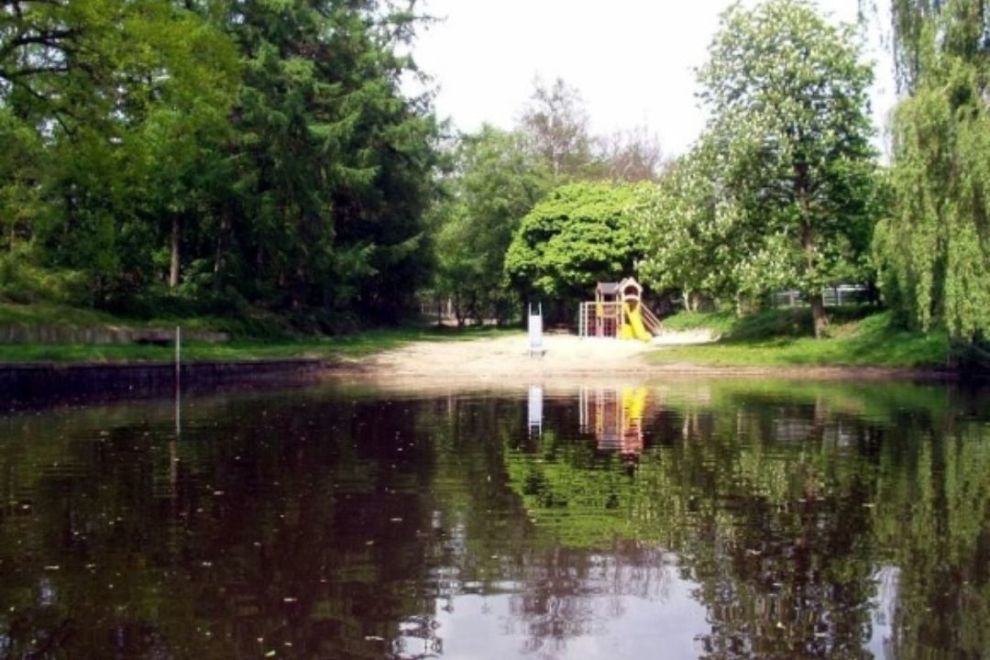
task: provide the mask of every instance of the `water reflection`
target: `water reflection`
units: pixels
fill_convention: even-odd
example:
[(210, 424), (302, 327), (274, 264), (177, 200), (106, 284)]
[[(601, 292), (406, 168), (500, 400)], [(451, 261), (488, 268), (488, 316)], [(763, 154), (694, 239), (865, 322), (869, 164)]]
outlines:
[(171, 401), (12, 414), (0, 422), (0, 656), (137, 657), (713, 657), (981, 657), (990, 642), (990, 433), (986, 393), (906, 384), (827, 384), (732, 381), (567, 389), (539, 386), (508, 394), (454, 393), (433, 398), (334, 388), (184, 401), (180, 437)]
[(597, 441), (598, 449), (604, 451), (616, 451), (623, 455), (633, 457), (639, 454), (644, 448), (643, 427), (644, 417), (652, 417), (655, 413), (653, 406), (654, 395), (648, 387), (641, 386), (603, 387), (581, 386), (578, 391), (578, 402), (581, 432), (593, 433)]

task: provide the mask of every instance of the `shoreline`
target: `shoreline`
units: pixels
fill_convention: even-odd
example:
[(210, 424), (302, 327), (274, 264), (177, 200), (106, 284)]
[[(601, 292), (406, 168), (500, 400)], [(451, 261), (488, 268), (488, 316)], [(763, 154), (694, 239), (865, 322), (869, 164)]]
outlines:
[[(174, 363), (132, 363), (54, 363), (0, 364), (0, 400), (10, 407), (36, 403), (95, 400), (109, 398), (141, 398), (176, 393), (176, 367)], [(249, 361), (205, 361), (180, 364), (178, 376), (182, 396), (232, 386), (247, 388), (266, 385), (317, 382), (326, 365), (323, 360), (301, 359), (281, 359)]]
[[(248, 387), (302, 383), (341, 382), (407, 389), (518, 387), (530, 384), (575, 382), (579, 384), (658, 381), (663, 379), (762, 378), (832, 381), (850, 380), (879, 381), (959, 382), (971, 378), (965, 373), (952, 369), (832, 365), (801, 365), (739, 366), (649, 362), (649, 354), (662, 348), (655, 345), (547, 334), (544, 355), (529, 357), (525, 335), (514, 335), (482, 339), (470, 338), (443, 342), (420, 341), (359, 356), (340, 356), (183, 361), (179, 375), (183, 392), (207, 391), (232, 384)], [(0, 363), (0, 399), (12, 403), (127, 397), (136, 398), (161, 395), (175, 391), (175, 363), (170, 361), (85, 361), (81, 362), (22, 362)]]
[[(710, 365), (687, 362), (656, 362), (649, 359), (650, 355), (663, 350), (663, 345), (590, 338), (581, 339), (572, 335), (548, 335), (545, 342), (546, 352), (540, 357), (529, 357), (525, 336), (490, 339), (482, 341), (435, 344), (417, 343), (367, 356), (357, 362), (347, 361), (335, 364), (331, 370), (334, 375), (350, 379), (380, 382), (414, 381), (423, 384), (453, 382), (484, 385), (493, 382), (512, 382), (568, 378), (585, 381), (616, 378), (644, 380), (661, 378), (764, 377), (816, 380), (884, 380), (957, 381), (966, 379), (965, 373), (953, 369), (859, 365)], [(673, 337), (668, 346), (682, 346), (681, 337)]]

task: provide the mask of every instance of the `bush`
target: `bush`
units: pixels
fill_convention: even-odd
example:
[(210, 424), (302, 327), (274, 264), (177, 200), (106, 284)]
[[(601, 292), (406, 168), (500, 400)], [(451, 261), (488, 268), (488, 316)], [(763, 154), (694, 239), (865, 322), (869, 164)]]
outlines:
[(80, 271), (63, 269), (55, 270), (43, 269), (34, 264), (26, 250), (17, 250), (0, 255), (0, 300), (14, 303), (27, 304), (39, 302), (51, 302), (64, 304), (88, 306), (92, 304), (92, 298), (85, 274)]

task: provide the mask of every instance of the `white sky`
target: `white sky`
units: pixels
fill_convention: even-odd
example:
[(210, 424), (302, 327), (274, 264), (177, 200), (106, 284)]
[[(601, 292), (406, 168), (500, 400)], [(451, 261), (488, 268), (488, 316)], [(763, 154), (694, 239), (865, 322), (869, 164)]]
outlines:
[[(432, 76), (438, 89), (435, 105), (441, 118), (450, 117), (459, 130), (474, 131), (485, 121), (503, 128), (512, 128), (529, 98), (537, 75), (548, 83), (558, 76), (580, 90), (590, 117), (592, 131), (597, 135), (644, 125), (657, 135), (666, 156), (684, 153), (703, 128), (704, 118), (697, 105), (694, 69), (704, 63), (708, 46), (717, 28), (719, 14), (731, 3), (727, 0), (426, 0), (422, 10), (446, 20), (421, 31), (412, 53), (421, 69)], [(873, 17), (865, 56), (876, 63), (872, 106), (879, 135), (894, 98), (890, 56), (877, 45), (881, 24), (886, 28), (886, 19)], [(818, 0), (818, 6), (835, 20), (856, 21), (858, 0)]]

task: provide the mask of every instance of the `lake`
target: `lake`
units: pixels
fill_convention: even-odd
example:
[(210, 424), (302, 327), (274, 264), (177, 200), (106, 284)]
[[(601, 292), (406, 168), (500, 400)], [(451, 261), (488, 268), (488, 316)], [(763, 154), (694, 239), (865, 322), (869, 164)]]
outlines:
[(727, 379), (620, 384), (530, 385), (489, 390), (386, 391), (356, 384), (186, 398), (177, 417), (174, 401), (143, 401), (6, 412), (0, 421), (0, 657), (303, 658), (580, 658), (805, 657), (842, 658), (989, 657), (990, 636), (990, 390), (934, 384), (811, 382)]

